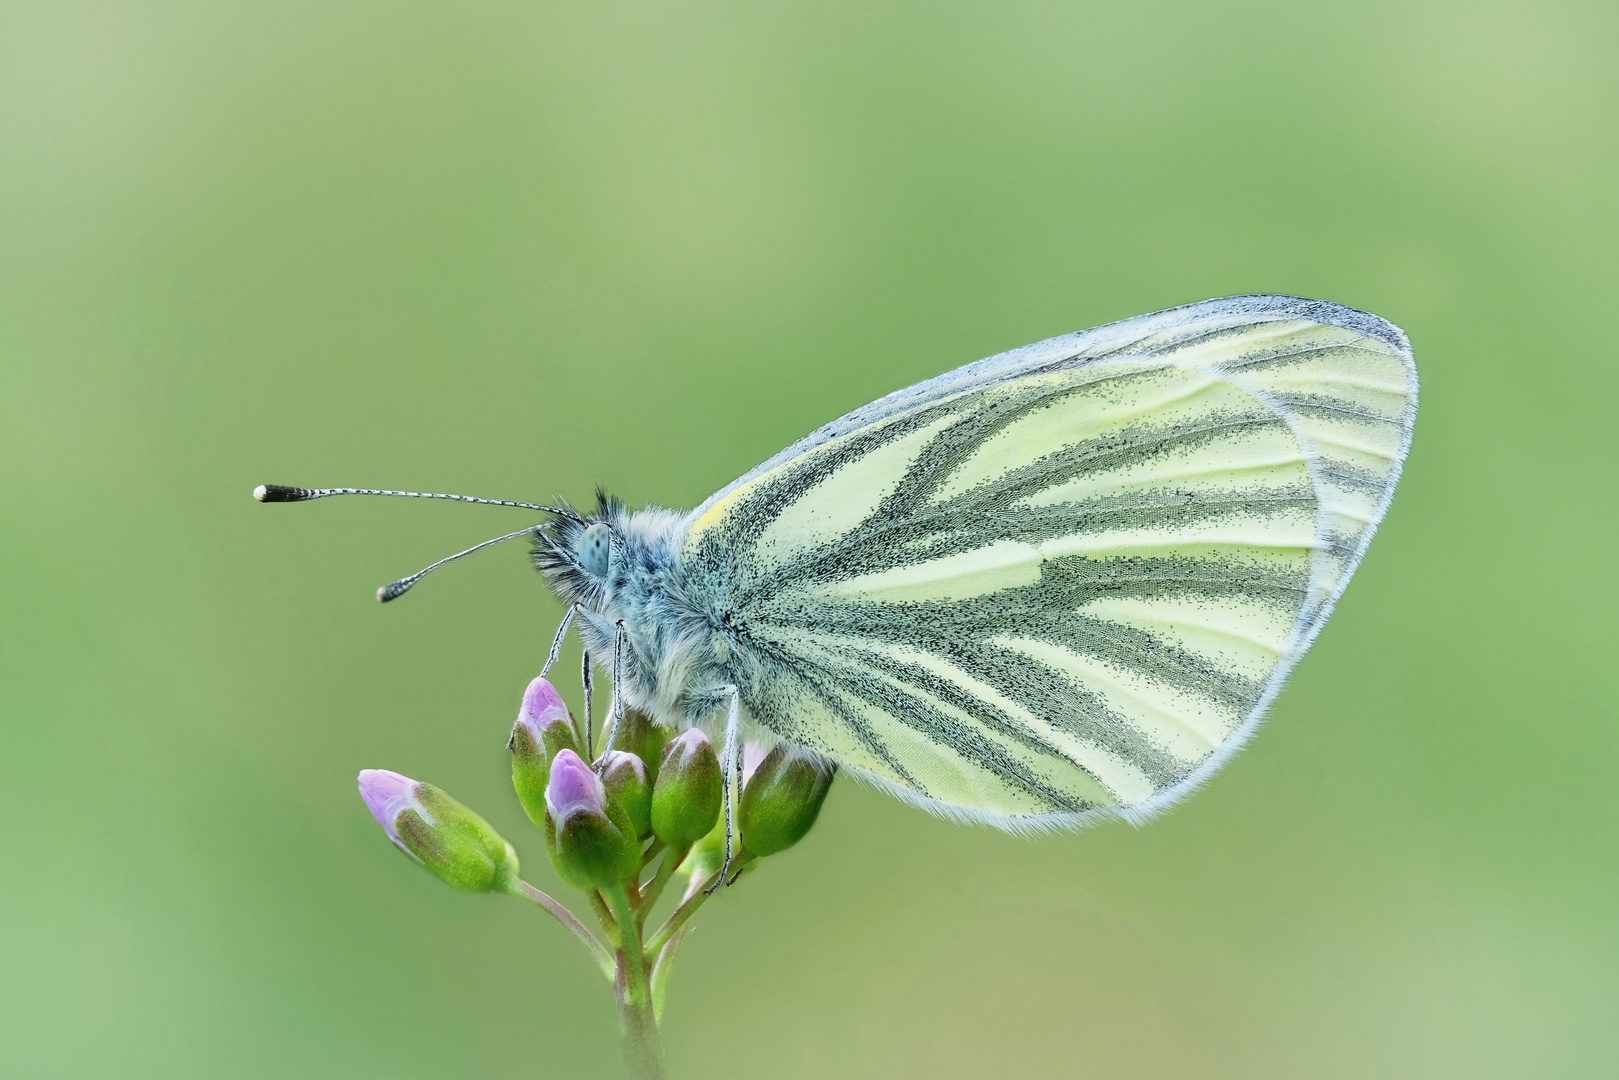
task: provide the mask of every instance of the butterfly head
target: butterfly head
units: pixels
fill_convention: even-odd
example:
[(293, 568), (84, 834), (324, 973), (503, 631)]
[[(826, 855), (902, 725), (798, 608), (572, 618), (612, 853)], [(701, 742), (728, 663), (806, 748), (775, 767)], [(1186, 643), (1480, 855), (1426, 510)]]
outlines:
[(622, 501), (598, 491), (598, 507), (594, 513), (581, 514), (562, 507), (536, 536), (533, 555), (536, 565), (564, 602), (581, 602), (593, 607), (602, 596), (615, 569), (621, 549), (620, 526), (628, 515)]

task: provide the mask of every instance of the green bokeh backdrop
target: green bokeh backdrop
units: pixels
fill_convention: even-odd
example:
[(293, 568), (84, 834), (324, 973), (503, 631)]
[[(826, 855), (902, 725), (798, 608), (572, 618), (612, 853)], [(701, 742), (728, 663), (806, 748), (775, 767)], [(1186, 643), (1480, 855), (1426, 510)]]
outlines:
[(1410, 331), (1425, 387), (1415, 447), (1392, 512), (1348, 594), (1256, 741), (1196, 798), (1142, 831), (1121, 825), (1033, 841), (953, 826), (840, 782), (811, 838), (712, 906), (687, 944), (666, 1020), (673, 1067), (683, 1077), (1591, 1077), (1619, 1072), (1614, 623), (1614, 292), (1619, 261), (1619, 18), (1612, 4), (1512, 3), (592, 2), (3, 2), (0, 49), (0, 1071), (15, 1077), (610, 1077), (618, 1074), (609, 997), (575, 942), (515, 901), (454, 895), (388, 846), (353, 791), (358, 768), (387, 766), (442, 785), (512, 837), (541, 885), (555, 881), (508, 785), (503, 740), (560, 612), (513, 547), (456, 566), (384, 609), (372, 589), (458, 547), (524, 523), (513, 511), (372, 499), (265, 508), (247, 498), (256, 482), (356, 484), (584, 501), (598, 480), (635, 502), (687, 506), (812, 428), (883, 393), (984, 355), (1069, 330), (1215, 295), (1272, 290), (1333, 299), (1387, 315)]

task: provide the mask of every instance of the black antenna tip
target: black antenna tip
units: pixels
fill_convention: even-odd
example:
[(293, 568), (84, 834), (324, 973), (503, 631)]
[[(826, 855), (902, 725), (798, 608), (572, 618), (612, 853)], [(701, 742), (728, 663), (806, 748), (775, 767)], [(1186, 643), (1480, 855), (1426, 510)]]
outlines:
[(386, 603), (402, 595), (416, 583), (414, 579), (409, 578), (396, 581), (377, 589), (377, 598), (379, 602)]
[(264, 503), (287, 502), (302, 501), (314, 497), (313, 493), (306, 489), (280, 485), (258, 485), (253, 492), (253, 497), (257, 500)]

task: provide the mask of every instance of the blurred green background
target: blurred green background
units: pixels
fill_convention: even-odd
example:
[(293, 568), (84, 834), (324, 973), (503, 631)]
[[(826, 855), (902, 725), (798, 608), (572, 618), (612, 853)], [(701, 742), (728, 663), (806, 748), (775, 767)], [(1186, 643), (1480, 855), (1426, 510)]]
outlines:
[(682, 1077), (1589, 1077), (1619, 1073), (1614, 666), (1614, 292), (1619, 253), (1619, 12), (1600, 3), (848, 3), (17, 2), (0, 2), (0, 797), (0, 1071), (15, 1077), (610, 1077), (619, 1075), (610, 998), (574, 941), (516, 901), (455, 895), (392, 851), (353, 792), (357, 769), (384, 766), (442, 784), (513, 838), (541, 886), (555, 881), (509, 787), (503, 740), (560, 612), (512, 545), (453, 567), (385, 609), (371, 590), (452, 550), (525, 523), (518, 511), (378, 499), (264, 508), (247, 497), (255, 483), (348, 484), (585, 501), (598, 480), (635, 502), (688, 506), (810, 429), (879, 395), (981, 356), (1074, 329), (1210, 296), (1270, 290), (1338, 300), (1393, 318), (1414, 340), (1425, 396), (1405, 482), (1356, 582), (1254, 744), (1189, 803), (1141, 831), (1121, 825), (1033, 841), (949, 825), (842, 782), (810, 839), (707, 909), (686, 947), (666, 1022), (673, 1068)]

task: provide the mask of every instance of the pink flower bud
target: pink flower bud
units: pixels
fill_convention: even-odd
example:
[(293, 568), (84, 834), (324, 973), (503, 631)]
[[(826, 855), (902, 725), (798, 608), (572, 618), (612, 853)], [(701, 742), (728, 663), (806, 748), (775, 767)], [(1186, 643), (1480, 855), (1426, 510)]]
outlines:
[(512, 891), (517, 887), (519, 864), (514, 850), (480, 817), (431, 784), (418, 782), (388, 770), (363, 770), (357, 777), (361, 797), (390, 840), (411, 858), (454, 887), (473, 892)]
[(393, 843), (413, 858), (418, 858), (404, 843), (395, 827), (398, 817), (405, 809), (414, 809), (429, 826), (436, 823), (416, 797), (417, 782), (400, 774), (387, 770), (362, 770), (358, 777), (359, 791), (365, 804)]
[(604, 785), (591, 768), (572, 750), (562, 749), (553, 760), (545, 796), (547, 810), (559, 824), (578, 813), (588, 813), (600, 816), (605, 816), (606, 797)]
[(525, 692), (517, 723), (528, 728), (536, 744), (542, 743), (547, 729), (559, 722), (572, 729), (571, 714), (554, 686), (543, 677), (537, 677), (530, 683)]
[(636, 832), (623, 806), (609, 796), (601, 779), (572, 750), (562, 749), (553, 760), (545, 796), (546, 811), (544, 825), (548, 850), (559, 876), (573, 887), (586, 891), (603, 888), (634, 876), (639, 869), (641, 852)]
[(531, 820), (542, 827), (545, 811), (545, 797), (551, 760), (564, 748), (577, 754), (579, 745), (570, 713), (552, 684), (542, 677), (532, 680), (525, 692), (521, 708), (508, 743), (512, 756), (512, 776), (515, 791)]

